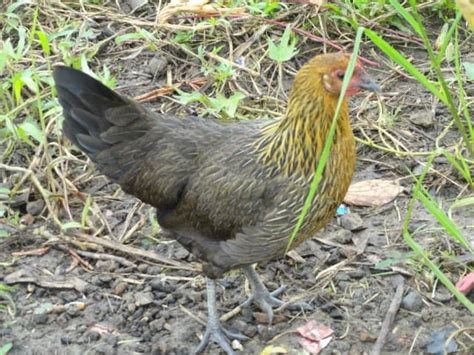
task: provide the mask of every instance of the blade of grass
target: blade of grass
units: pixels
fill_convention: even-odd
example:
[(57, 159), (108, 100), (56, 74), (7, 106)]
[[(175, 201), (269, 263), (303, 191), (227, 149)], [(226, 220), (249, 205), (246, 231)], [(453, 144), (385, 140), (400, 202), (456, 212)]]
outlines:
[(363, 27), (358, 27), (353, 50), (344, 78), (336, 109), (329, 132), (328, 136), (325, 142), (317, 168), (309, 189), (309, 192), (307, 196), (295, 227), (291, 235), (285, 252), (289, 251), (291, 246), (295, 240), (304, 222), (304, 220), (310, 209), (320, 183), (325, 166), (330, 154), (330, 150), (335, 132), (338, 118), (345, 98), (345, 94), (349, 85), (357, 60), (357, 56), (362, 38), (365, 28)]
[(467, 241), (461, 233), (458, 228), (454, 223), (437, 204), (433, 199), (432, 196), (427, 193), (425, 189), (421, 186), (420, 188), (415, 188), (413, 192), (413, 196), (423, 203), (423, 204), (427, 209), (437, 220), (450, 235), (459, 243), (469, 250), (472, 251), (471, 247)]
[[(450, 292), (470, 311), (474, 314), (474, 305), (465, 295), (460, 292), (443, 272), (439, 269), (437, 265), (432, 262), (426, 254), (424, 250), (414, 239), (408, 229), (415, 204), (416, 198), (414, 193), (408, 205), (407, 213), (404, 220), (403, 229), (403, 236), (406, 243), (421, 259), (430, 269)], [(423, 182), (435, 158), (439, 155), (439, 151), (434, 151), (432, 155), (429, 158), (413, 190), (420, 190)]]
[(442, 91), (413, 65), (409, 61), (387, 42), (381, 37), (374, 32), (366, 28), (366, 34), (388, 57), (401, 66), (419, 82), (426, 88), (434, 95), (440, 99), (443, 103), (447, 105), (448, 101)]

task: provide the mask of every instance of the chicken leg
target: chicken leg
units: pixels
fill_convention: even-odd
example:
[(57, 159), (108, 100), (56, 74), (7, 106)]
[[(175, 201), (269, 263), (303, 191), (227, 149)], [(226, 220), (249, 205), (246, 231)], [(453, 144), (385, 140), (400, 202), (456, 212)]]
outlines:
[(243, 335), (231, 332), (221, 326), (216, 305), (216, 284), (213, 279), (207, 278), (207, 296), (208, 314), (208, 318), (206, 330), (200, 343), (194, 353), (199, 353), (203, 351), (211, 340), (218, 344), (228, 355), (232, 355), (235, 354), (227, 339), (247, 340), (249, 338)]
[[(249, 297), (241, 306), (245, 307), (253, 303), (257, 305), (267, 316), (269, 325), (272, 325), (273, 315), (273, 308), (279, 307), (285, 303), (276, 297), (285, 290), (286, 286), (281, 286), (273, 292), (269, 292), (268, 290), (261, 280), (258, 274), (251, 265), (249, 265), (242, 268), (251, 286), (252, 292)], [(294, 302), (290, 308), (294, 308), (311, 309), (312, 307), (306, 303), (302, 302)]]

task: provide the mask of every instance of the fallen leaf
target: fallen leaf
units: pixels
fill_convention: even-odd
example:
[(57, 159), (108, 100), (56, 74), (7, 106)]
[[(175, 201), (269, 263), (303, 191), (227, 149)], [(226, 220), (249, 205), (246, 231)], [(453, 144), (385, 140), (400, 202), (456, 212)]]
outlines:
[(319, 324), (314, 320), (311, 320), (304, 325), (295, 330), (304, 338), (299, 339), (299, 343), (311, 354), (318, 354), (323, 348), (327, 346), (332, 339), (333, 330), (325, 325)]
[[(266, 313), (258, 312), (254, 312), (253, 315), (257, 323), (262, 324), (268, 324), (268, 315), (267, 317)], [(274, 315), (272, 322), (273, 325), (276, 324), (287, 321), (287, 319), (285, 316), (276, 314), (278, 315)]]
[(306, 260), (299, 254), (294, 250), (292, 250), (288, 252), (287, 255), (296, 262), (299, 263), (305, 263)]
[(323, 339), (332, 335), (333, 334), (333, 330), (325, 325), (319, 324), (314, 320), (309, 320), (306, 324), (302, 326), (297, 328), (296, 331), (302, 336), (308, 339), (315, 341), (319, 341)]
[(474, 272), (471, 272), (459, 280), (456, 284), (456, 288), (462, 293), (466, 295), (472, 290), (474, 289)]
[(351, 185), (344, 199), (345, 204), (370, 207), (378, 207), (393, 201), (404, 189), (395, 181), (389, 180), (375, 179), (373, 180), (367, 180), (355, 183)]
[(260, 354), (261, 355), (270, 355), (283, 354), (287, 354), (288, 352), (288, 350), (280, 346), (277, 346), (269, 345), (265, 347)]
[(474, 2), (471, 0), (457, 0), (456, 2), (463, 15), (465, 19), (468, 23), (470, 27), (470, 28), (474, 30)]
[(192, 13), (201, 16), (214, 16), (237, 15), (245, 15), (247, 12), (245, 7), (235, 7), (233, 8), (219, 7), (214, 3), (209, 3), (209, 0), (173, 0), (159, 12), (158, 17), (160, 24), (167, 24), (170, 18), (179, 13)]

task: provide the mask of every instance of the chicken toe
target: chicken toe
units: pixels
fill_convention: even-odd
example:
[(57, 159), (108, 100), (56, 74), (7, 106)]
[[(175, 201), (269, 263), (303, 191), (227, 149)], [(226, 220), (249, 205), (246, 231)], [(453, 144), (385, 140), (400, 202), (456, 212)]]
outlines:
[[(248, 299), (240, 306), (245, 307), (253, 303), (257, 305), (267, 316), (269, 325), (271, 325), (273, 320), (273, 309), (281, 306), (286, 303), (276, 297), (286, 289), (286, 286), (281, 286), (273, 292), (269, 292), (268, 290), (261, 280), (259, 276), (252, 266), (246, 266), (242, 268), (251, 286), (252, 292)], [(304, 302), (294, 302), (287, 307), (290, 309), (302, 309), (309, 310), (313, 308), (310, 305)]]
[(220, 323), (216, 305), (216, 288), (215, 281), (208, 278), (207, 281), (207, 288), (208, 316), (207, 327), (200, 343), (195, 350), (196, 354), (201, 352), (206, 348), (210, 341), (217, 343), (225, 352), (226, 354), (231, 355), (235, 354), (228, 340), (228, 339), (247, 340), (249, 338), (239, 333), (234, 333), (222, 327), (221, 323)]

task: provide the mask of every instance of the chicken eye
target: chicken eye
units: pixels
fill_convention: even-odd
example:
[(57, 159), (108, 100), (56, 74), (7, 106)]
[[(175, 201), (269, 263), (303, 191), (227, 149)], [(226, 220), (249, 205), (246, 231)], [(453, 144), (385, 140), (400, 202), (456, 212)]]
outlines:
[(343, 80), (345, 75), (344, 71), (339, 70), (336, 74), (339, 80), (340, 78), (341, 82)]

